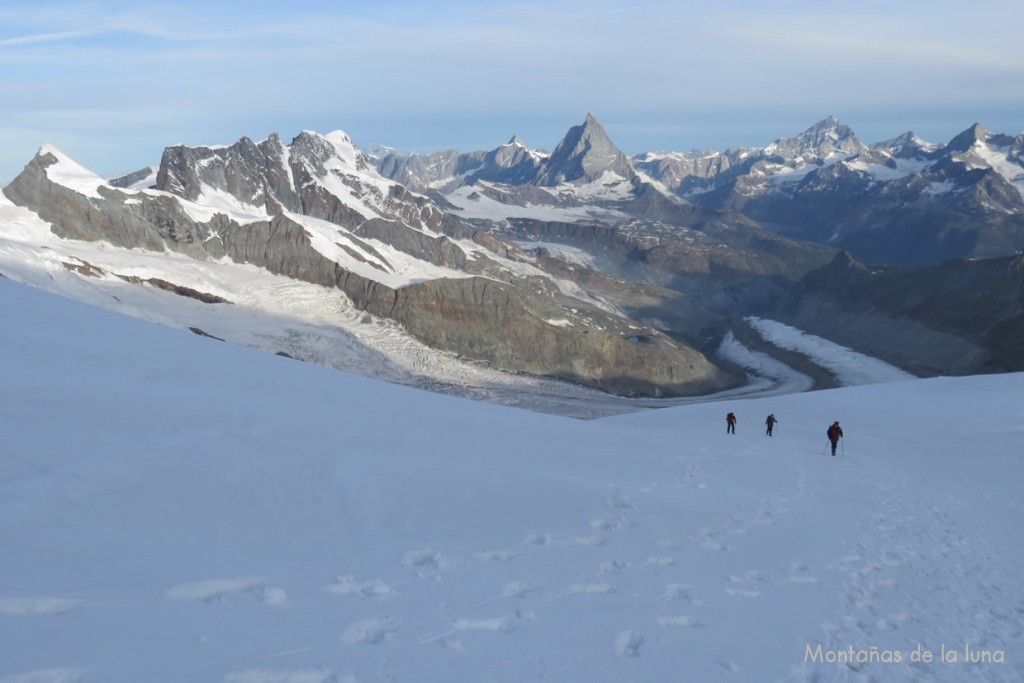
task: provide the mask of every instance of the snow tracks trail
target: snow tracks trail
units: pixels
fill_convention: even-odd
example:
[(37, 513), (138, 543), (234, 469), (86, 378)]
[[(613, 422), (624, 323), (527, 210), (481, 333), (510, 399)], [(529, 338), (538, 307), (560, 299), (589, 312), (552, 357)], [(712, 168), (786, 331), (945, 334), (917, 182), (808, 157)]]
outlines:
[[(789, 683), (1019, 682), (1024, 679), (1024, 551), (1022, 375), (914, 381), (787, 396), (692, 405), (586, 422), (467, 401), (383, 383), (180, 333), (22, 288), (0, 279), (6, 315), (0, 341), (4, 441), (0, 475), (0, 683), (372, 683), (660, 682)], [(846, 431), (845, 457), (822, 456), (825, 427), (838, 417)], [(775, 437), (765, 437), (762, 420), (771, 412), (781, 420)], [(739, 415), (737, 435), (725, 435), (725, 412)], [(932, 653), (932, 661), (910, 661), (916, 651)]]

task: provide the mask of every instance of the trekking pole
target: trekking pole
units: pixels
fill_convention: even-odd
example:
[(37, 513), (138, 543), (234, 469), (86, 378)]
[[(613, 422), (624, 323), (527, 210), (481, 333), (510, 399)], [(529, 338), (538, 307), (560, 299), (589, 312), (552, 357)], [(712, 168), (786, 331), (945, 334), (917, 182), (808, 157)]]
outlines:
[(820, 455), (824, 456), (829, 445), (829, 442), (827, 441), (825, 446), (823, 447), (822, 454)]
[(841, 439), (841, 457), (845, 457), (845, 439)]

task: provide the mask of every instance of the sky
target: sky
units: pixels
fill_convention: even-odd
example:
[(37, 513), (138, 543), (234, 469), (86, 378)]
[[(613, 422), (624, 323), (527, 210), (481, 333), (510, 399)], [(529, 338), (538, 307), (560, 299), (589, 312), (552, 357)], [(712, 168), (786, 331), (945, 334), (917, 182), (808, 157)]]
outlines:
[(761, 146), (798, 133), (829, 115), (838, 116), (866, 143), (882, 141), (911, 130), (931, 142), (945, 142), (977, 121), (992, 131), (1016, 135), (1024, 130), (1024, 4), (1011, 0), (825, 3), (803, 0), (772, 2), (612, 2), (608, 0), (383, 2), (304, 2), (284, 7), (278, 2), (20, 1), (0, 1), (0, 184), (12, 179), (44, 143), (52, 144), (100, 175), (115, 175), (158, 163), (164, 146), (228, 144), (245, 135), (260, 140), (277, 131), (286, 141), (303, 130), (347, 132), (360, 147), (381, 143), (404, 153), (495, 148), (515, 134), (531, 147), (551, 150), (571, 127), (593, 112), (623, 152)]

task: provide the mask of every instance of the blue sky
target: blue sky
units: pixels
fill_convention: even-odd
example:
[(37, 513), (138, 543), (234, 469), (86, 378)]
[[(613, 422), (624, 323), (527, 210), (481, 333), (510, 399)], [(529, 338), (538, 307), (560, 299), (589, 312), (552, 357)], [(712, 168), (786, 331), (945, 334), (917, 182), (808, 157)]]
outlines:
[(808, 2), (609, 2), (605, 0), (313, 2), (122, 1), (0, 0), (0, 184), (12, 179), (43, 143), (51, 143), (97, 173), (111, 175), (158, 163), (163, 147), (174, 144), (227, 144), (244, 135), (259, 140), (276, 131), (287, 141), (301, 130), (347, 131), (358, 145), (386, 144), (403, 152), (493, 148), (517, 133), (529, 146), (550, 149), (591, 111), (625, 152), (768, 144), (775, 138), (793, 135), (829, 115), (836, 115), (869, 144), (912, 130), (929, 141), (944, 142), (976, 121), (993, 131), (1015, 134), (1024, 131), (1024, 4), (1020, 0)]

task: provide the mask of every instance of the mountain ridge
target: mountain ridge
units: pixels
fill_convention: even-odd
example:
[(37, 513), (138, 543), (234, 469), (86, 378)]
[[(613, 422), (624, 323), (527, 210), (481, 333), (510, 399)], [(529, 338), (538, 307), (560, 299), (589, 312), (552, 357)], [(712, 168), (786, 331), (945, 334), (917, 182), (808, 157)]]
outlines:
[[(764, 148), (625, 157), (592, 113), (580, 125), (572, 126), (550, 155), (530, 148), (515, 135), (491, 151), (401, 157), (389, 149), (364, 153), (344, 131), (302, 131), (287, 144), (275, 132), (258, 142), (245, 136), (228, 145), (166, 147), (160, 165), (104, 181), (48, 144), (3, 191), (5, 198), (51, 225), (49, 249), (65, 256), (57, 264), (19, 237), (9, 252), (30, 253), (36, 268), (53, 275), (58, 267), (107, 289), (111, 278), (203, 301), (239, 304), (239, 295), (220, 287), (212, 270), (203, 270), (207, 279), (186, 277), (183, 270), (125, 268), (94, 252), (71, 249), (73, 241), (264, 269), (276, 276), (338, 291), (368, 321), (397, 330), (432, 349), (504, 372), (564, 380), (627, 396), (701, 395), (743, 383), (743, 368), (720, 355), (721, 346), (741, 316), (771, 311), (801, 319), (793, 297), (806, 297), (823, 315), (849, 304), (848, 325), (868, 324), (874, 314), (856, 298), (871, 281), (847, 282), (845, 291), (815, 288), (813, 274), (849, 250), (847, 268), (919, 267), (942, 259), (1008, 255), (1024, 246), (1024, 224), (1017, 209), (1024, 186), (1020, 154), (1024, 139), (989, 132), (976, 123), (945, 146), (924, 142), (911, 133), (867, 146), (837, 117), (827, 117), (795, 136), (779, 138)], [(1012, 369), (1022, 362), (966, 314), (958, 321), (927, 307), (904, 317), (952, 351), (918, 363), (907, 355), (914, 335), (895, 336), (887, 348), (877, 347), (883, 329), (853, 341), (922, 374)], [(1016, 334), (1000, 310), (972, 305), (994, 329)], [(332, 357), (307, 346), (288, 355), (309, 358)], [(943, 290), (944, 271), (927, 271), (935, 292)], [(202, 324), (176, 317), (181, 327), (204, 329)]]
[[(202, 261), (222, 259), (257, 266), (283, 276), (343, 291), (358, 309), (395, 322), (424, 344), (508, 371), (561, 379), (629, 395), (667, 395), (714, 390), (734, 381), (699, 353), (602, 306), (577, 298), (573, 290), (532, 267), (517, 248), (463, 223), (425, 198), (377, 175), (343, 133), (321, 136), (304, 131), (286, 148), (275, 135), (258, 145), (245, 137), (231, 146), (212, 148), (167, 148), (154, 190), (128, 191), (110, 185), (46, 147), (3, 192), (15, 204), (37, 212), (59, 238), (111, 243), (122, 248), (177, 252)], [(88, 264), (78, 269), (84, 273), (97, 270)]]

